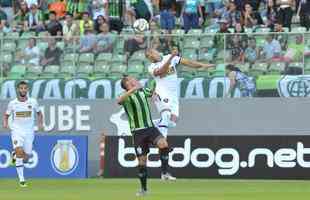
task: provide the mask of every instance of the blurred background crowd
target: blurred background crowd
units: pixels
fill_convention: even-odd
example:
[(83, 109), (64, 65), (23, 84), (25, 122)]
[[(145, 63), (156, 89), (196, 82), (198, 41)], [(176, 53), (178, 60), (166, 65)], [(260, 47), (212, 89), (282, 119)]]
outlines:
[[(129, 72), (143, 77), (146, 66), (150, 63), (145, 59), (143, 51), (147, 46), (151, 46), (163, 53), (169, 53), (170, 49), (177, 46), (183, 56), (193, 59), (219, 64), (230, 63), (240, 64), (240, 68), (247, 72), (263, 74), (275, 71), (275, 73), (291, 73), (300, 74), (307, 70), (310, 45), (309, 33), (310, 23), (310, 0), (13, 0), (0, 0), (0, 23), (2, 75), (13, 78), (21, 76), (20, 70), (23, 71), (22, 76), (27, 78), (36, 78), (36, 74), (42, 77), (66, 76), (77, 72), (86, 77), (93, 76), (107, 76), (115, 73), (114, 79), (124, 72)], [(139, 18), (143, 18), (149, 21), (150, 29), (146, 34), (135, 34), (132, 29), (133, 22)], [(184, 68), (184, 74), (190, 76), (199, 74)]]

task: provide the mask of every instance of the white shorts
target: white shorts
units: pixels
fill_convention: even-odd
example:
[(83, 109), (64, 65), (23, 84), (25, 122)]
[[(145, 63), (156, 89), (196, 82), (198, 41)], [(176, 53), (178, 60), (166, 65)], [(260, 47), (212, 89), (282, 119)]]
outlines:
[(171, 110), (171, 113), (177, 117), (179, 117), (179, 101), (178, 97), (170, 96), (171, 97), (165, 96), (161, 96), (157, 94), (157, 96), (155, 98), (154, 102), (159, 113), (160, 113), (164, 110), (167, 109)]
[(11, 136), (12, 144), (14, 149), (18, 147), (22, 147), (25, 153), (29, 155), (32, 153), (32, 150), (34, 138), (34, 134), (24, 134), (12, 133)]

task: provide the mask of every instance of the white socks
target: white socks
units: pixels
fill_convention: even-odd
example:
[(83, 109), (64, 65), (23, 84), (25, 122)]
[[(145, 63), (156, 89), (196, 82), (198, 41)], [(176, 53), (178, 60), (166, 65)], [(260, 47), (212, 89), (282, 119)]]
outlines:
[(23, 158), (16, 158), (16, 168), (18, 177), (20, 182), (24, 182), (25, 181), (24, 174), (24, 169)]

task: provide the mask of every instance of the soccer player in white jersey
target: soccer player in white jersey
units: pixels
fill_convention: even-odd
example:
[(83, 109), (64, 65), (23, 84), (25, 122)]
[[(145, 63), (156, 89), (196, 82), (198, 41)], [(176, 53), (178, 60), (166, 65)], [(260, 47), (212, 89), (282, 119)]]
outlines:
[[(16, 157), (15, 160), (15, 164), (19, 181), (21, 187), (27, 187), (27, 185), (24, 176), (24, 163), (27, 163), (29, 158), (32, 156), (32, 147), (34, 139), (34, 134), (35, 118), (37, 117), (38, 126), (39, 130), (43, 130), (43, 117), (42, 113), (39, 109), (38, 103), (35, 99), (27, 97), (28, 89), (28, 84), (24, 81), (20, 81), (17, 86), (18, 97), (15, 99), (9, 102), (8, 106), (3, 118), (3, 128), (11, 128), (11, 137), (12, 143)], [(12, 119), (9, 127), (9, 119), (10, 115)]]
[[(168, 128), (172, 128), (176, 126), (176, 122), (179, 115), (178, 85), (177, 69), (177, 65), (180, 64), (193, 68), (210, 68), (216, 66), (212, 64), (207, 64), (191, 60), (189, 60), (179, 56), (178, 50), (175, 47), (170, 54), (161, 57), (160, 53), (156, 50), (151, 48), (146, 50), (146, 57), (151, 61), (151, 65), (148, 68), (149, 73), (152, 75), (156, 83), (154, 98), (157, 109), (161, 116), (161, 118), (156, 124), (161, 133), (166, 137), (168, 133)], [(161, 173), (161, 179), (166, 180), (175, 180), (176, 178), (172, 176), (168, 173)], [(161, 160), (165, 159), (160, 156)]]

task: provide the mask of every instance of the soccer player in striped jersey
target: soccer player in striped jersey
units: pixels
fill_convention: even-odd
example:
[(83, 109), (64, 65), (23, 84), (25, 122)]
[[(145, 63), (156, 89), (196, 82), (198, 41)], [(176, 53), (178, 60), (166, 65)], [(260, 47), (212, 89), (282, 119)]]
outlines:
[[(147, 49), (145, 53), (147, 58), (151, 61), (151, 65), (149, 66), (148, 70), (155, 80), (156, 86), (154, 98), (157, 109), (161, 116), (161, 119), (155, 123), (159, 129), (163, 136), (167, 137), (168, 132), (168, 128), (172, 128), (176, 126), (176, 122), (179, 115), (178, 85), (177, 69), (177, 65), (180, 64), (193, 68), (210, 68), (216, 65), (203, 63), (187, 59), (180, 56), (178, 51), (175, 47), (170, 54), (163, 56), (156, 50), (152, 48), (149, 49)], [(175, 180), (176, 178), (172, 176), (168, 173), (161, 173), (161, 179), (166, 180)]]
[(125, 76), (121, 81), (121, 87), (126, 91), (117, 100), (118, 104), (123, 106), (126, 113), (128, 117), (128, 120), (132, 134), (137, 158), (139, 163), (138, 165), (139, 171), (138, 175), (140, 180), (141, 186), (141, 190), (137, 194), (137, 196), (142, 196), (146, 195), (147, 191), (147, 166), (146, 168), (147, 155), (149, 152), (149, 145), (153, 144), (157, 146), (164, 157), (162, 160), (162, 171), (167, 171), (168, 165), (168, 159), (169, 149), (168, 144), (165, 138), (154, 125), (153, 122), (149, 105), (148, 98), (152, 97), (153, 90), (149, 88), (143, 88), (138, 80), (130, 76)]

